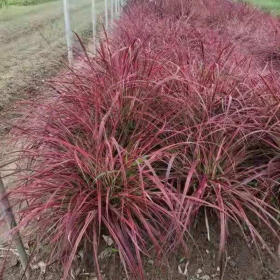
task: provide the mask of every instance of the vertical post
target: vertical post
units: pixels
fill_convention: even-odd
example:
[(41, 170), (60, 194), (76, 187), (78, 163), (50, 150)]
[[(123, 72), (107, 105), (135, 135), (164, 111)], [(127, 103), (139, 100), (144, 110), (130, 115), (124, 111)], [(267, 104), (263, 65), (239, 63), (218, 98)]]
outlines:
[(96, 5), (96, 0), (92, 0), (92, 24), (93, 32), (92, 30), (93, 34), (93, 41), (94, 53), (96, 50), (96, 30), (97, 20)]
[(113, 24), (114, 18), (114, 0), (110, 0), (110, 6), (111, 10), (110, 8), (111, 12), (110, 10), (111, 14), (111, 26)]
[[(7, 222), (9, 229), (10, 230), (15, 229), (17, 225), (16, 226), (16, 221), (6, 193), (5, 187), (0, 174), (0, 202), (3, 215), (5, 218)], [(26, 278), (29, 279), (30, 277), (30, 270), (28, 256), (24, 247), (20, 234), (18, 230), (17, 229), (14, 233), (14, 241), (17, 251), (18, 252), (21, 264), (25, 273)]]
[(72, 42), (72, 37), (70, 21), (69, 5), (68, 0), (63, 0), (64, 19), (65, 21), (65, 31), (66, 37), (67, 49), (69, 65), (71, 66), (73, 61), (73, 57)]
[(119, 17), (120, 14), (120, 0), (116, 0), (117, 2), (117, 11)]
[(121, 12), (122, 0), (118, 0), (119, 2), (119, 12), (121, 15)]
[(105, 28), (107, 31), (108, 27), (108, 0), (105, 0)]
[(118, 9), (116, 8), (118, 8), (117, 4), (117, 0), (114, 0), (114, 10), (115, 18), (119, 17), (118, 16)]

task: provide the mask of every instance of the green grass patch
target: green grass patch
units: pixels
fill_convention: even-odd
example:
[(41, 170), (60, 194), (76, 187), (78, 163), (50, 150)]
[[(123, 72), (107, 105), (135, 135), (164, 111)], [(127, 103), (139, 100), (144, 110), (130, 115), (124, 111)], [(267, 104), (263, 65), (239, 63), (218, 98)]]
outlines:
[(8, 4), (8, 0), (0, 0), (0, 10), (3, 6), (7, 6)]
[(55, 1), (59, 1), (57, 0), (0, 0), (0, 1), (4, 1), (5, 2), (9, 5), (15, 5), (22, 6), (33, 5), (40, 4), (46, 2)]
[(252, 3), (264, 9), (272, 12), (278, 14), (280, 14), (280, 0), (247, 0), (247, 2)]

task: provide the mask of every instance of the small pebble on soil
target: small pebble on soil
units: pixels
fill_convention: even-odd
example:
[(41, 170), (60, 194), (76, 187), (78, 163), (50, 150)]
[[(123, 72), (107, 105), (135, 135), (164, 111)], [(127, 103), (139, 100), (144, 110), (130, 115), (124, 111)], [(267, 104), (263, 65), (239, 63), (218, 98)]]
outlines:
[(229, 260), (229, 264), (231, 267), (235, 267), (236, 266), (236, 262), (233, 260)]

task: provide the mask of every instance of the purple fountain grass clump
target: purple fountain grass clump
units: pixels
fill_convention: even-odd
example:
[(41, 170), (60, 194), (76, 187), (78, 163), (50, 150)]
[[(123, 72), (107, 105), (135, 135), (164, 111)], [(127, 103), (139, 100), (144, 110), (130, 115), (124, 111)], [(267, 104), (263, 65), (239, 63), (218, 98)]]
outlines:
[[(56, 84), (59, 93), (27, 106), (26, 114), (18, 120), (14, 134), (20, 138), (23, 146), (20, 158), (28, 163), (29, 172), (21, 177), (21, 182), (11, 195), (21, 201), (28, 201), (28, 206), (21, 211), (21, 226), (32, 225), (39, 238), (38, 242), (53, 244), (52, 259), (61, 259), (65, 266), (64, 277), (67, 277), (73, 258), (84, 240), (92, 245), (96, 267), (100, 275), (98, 260), (100, 237), (105, 233), (110, 235), (114, 241), (125, 267), (135, 275), (142, 275), (142, 254), (148, 254), (152, 244), (158, 257), (164, 255), (164, 250), (169, 250), (168, 241), (176, 238), (179, 222), (176, 218), (174, 206), (179, 197), (171, 185), (166, 187), (162, 179), (166, 163), (164, 150), (161, 150), (166, 123), (164, 119), (158, 119), (152, 105), (156, 102), (157, 97), (149, 78), (156, 69), (151, 66), (146, 70), (146, 63), (138, 60), (139, 47), (129, 46), (112, 55), (104, 53), (105, 48), (101, 48), (99, 57), (91, 61), (88, 68), (72, 74)], [(30, 112), (35, 106), (36, 110)]]

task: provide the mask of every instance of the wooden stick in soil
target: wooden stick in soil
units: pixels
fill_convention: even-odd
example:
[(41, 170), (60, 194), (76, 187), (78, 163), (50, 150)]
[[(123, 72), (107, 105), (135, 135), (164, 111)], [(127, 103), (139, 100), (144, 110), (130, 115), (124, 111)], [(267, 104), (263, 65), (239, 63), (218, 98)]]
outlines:
[[(15, 229), (17, 225), (15, 219), (13, 212), (8, 199), (3, 181), (0, 174), (0, 203), (3, 214), (5, 216), (8, 226), (10, 230)], [(24, 247), (20, 234), (18, 230), (16, 230), (14, 234), (14, 238), (13, 238), (20, 260), (22, 266), (24, 271), (25, 271), (25, 275), (27, 279), (30, 279), (30, 270), (28, 256)]]

